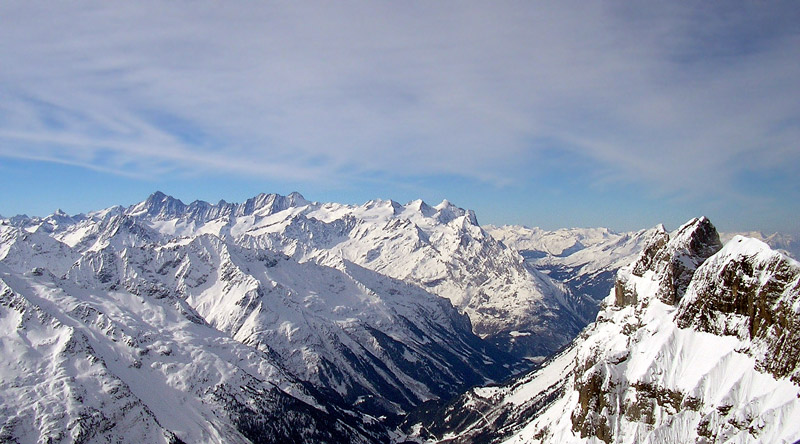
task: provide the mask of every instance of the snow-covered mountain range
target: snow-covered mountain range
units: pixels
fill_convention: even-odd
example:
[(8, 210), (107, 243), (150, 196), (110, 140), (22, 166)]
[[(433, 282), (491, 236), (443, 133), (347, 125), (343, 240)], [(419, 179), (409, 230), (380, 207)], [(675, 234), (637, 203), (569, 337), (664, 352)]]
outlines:
[[(492, 236), (510, 247), (519, 251), (525, 258), (529, 266), (564, 284), (572, 293), (579, 296), (583, 302), (595, 302), (585, 305), (585, 316), (593, 319), (600, 307), (601, 302), (613, 287), (617, 271), (634, 260), (655, 231), (664, 230), (663, 226), (638, 231), (618, 233), (605, 228), (575, 228), (552, 230), (552, 231), (515, 225), (494, 226), (488, 224), (483, 228)], [(757, 239), (793, 258), (800, 258), (800, 243), (791, 235), (780, 233), (765, 235), (760, 232), (742, 232), (738, 233), (719, 233), (723, 244), (738, 235)]]
[(507, 225), (498, 227), (492, 225), (484, 227), (488, 233), (508, 246), (517, 250), (525, 257), (527, 266), (548, 275), (553, 279), (564, 284), (572, 294), (583, 303), (580, 307), (583, 318), (593, 320), (600, 308), (600, 304), (613, 286), (615, 277), (618, 270), (631, 262), (642, 249), (646, 240), (654, 231), (663, 227), (624, 233), (617, 233), (605, 228), (575, 228), (550, 231), (534, 228)]
[(711, 222), (702, 218), (693, 220), (671, 234), (658, 227), (649, 233), (643, 250), (634, 261), (618, 272), (614, 291), (610, 293), (596, 319), (569, 347), (549, 359), (542, 367), (503, 385), (476, 388), (443, 406), (432, 406), (408, 419), (404, 429), (419, 440), (454, 443), (493, 442), (524, 443), (615, 442), (623, 443), (750, 442), (792, 443), (800, 439), (800, 263), (756, 240), (736, 235), (723, 247)]
[[(475, 214), (444, 201), (438, 205), (377, 200), (361, 205), (309, 202), (300, 195), (261, 194), (242, 203), (185, 203), (157, 192), (139, 204), (72, 216), (60, 211), (44, 218), (0, 218), (0, 405), (0, 442), (397, 442), (405, 439), (450, 442), (752, 442), (780, 442), (800, 438), (800, 428), (783, 425), (799, 415), (800, 264), (757, 240), (734, 235), (723, 249), (717, 233), (707, 219), (696, 219), (670, 234), (662, 226), (622, 235), (605, 229), (568, 229), (551, 232), (521, 227), (480, 227)], [(493, 385), (547, 357), (546, 363), (502, 385)], [(788, 238), (771, 237), (784, 248), (792, 246)]]
[(372, 201), (360, 206), (309, 202), (296, 193), (285, 196), (262, 194), (240, 204), (195, 202), (188, 204), (157, 192), (139, 204), (72, 216), (59, 211), (45, 218), (17, 217), (0, 221), (0, 324), (2, 355), (21, 357), (2, 364), (0, 437), (14, 441), (115, 440), (123, 436), (149, 441), (194, 442), (298, 441), (367, 442), (387, 440), (386, 425), (426, 400), (452, 397), (470, 386), (501, 380), (526, 366), (521, 357), (545, 356), (567, 343), (587, 323), (575, 307), (581, 304), (563, 286), (526, 265), (522, 257), (481, 230), (473, 213), (443, 202), (433, 208), (420, 200), (404, 205), (391, 201)]

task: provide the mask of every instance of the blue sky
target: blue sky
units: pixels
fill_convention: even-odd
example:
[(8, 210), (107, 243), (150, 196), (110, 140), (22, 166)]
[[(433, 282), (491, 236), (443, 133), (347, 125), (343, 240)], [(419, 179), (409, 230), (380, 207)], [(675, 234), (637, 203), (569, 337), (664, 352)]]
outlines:
[(420, 197), (434, 204), (445, 198), (460, 206), (475, 209), (482, 223), (513, 223), (544, 227), (605, 226), (624, 231), (664, 223), (671, 228), (696, 215), (708, 215), (721, 230), (800, 231), (800, 9), (792, 2), (449, 2), (209, 2), (7, 2), (0, 4), (0, 214), (46, 215), (58, 208), (74, 213), (140, 201), (157, 189), (184, 200), (241, 201), (260, 192), (300, 192), (311, 200), (356, 203), (379, 197), (406, 202)]

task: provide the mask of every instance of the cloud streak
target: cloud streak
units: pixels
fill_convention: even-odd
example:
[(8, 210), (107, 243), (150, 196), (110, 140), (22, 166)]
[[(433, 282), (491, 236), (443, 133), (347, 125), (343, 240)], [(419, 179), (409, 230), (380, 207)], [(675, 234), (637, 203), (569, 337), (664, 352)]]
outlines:
[(554, 4), (509, 1), (496, 3), (398, 2), (281, 2), (237, 4), (207, 2), (59, 3), (37, 8), (21, 1), (0, 5), (2, 47), (0, 79), (0, 155), (62, 162), (146, 177), (178, 173), (216, 173), (334, 181), (375, 174), (399, 180), (409, 176), (449, 174), (500, 184), (519, 183), (548, 165), (538, 161), (547, 150), (596, 162), (595, 179), (639, 183), (668, 192), (684, 192), (714, 183), (721, 194), (749, 170), (785, 175), (787, 187), (800, 186), (794, 170), (800, 163), (800, 38), (798, 14), (791, 4), (709, 6), (703, 3), (674, 5), (648, 4), (632, 10), (615, 4), (561, 2)]

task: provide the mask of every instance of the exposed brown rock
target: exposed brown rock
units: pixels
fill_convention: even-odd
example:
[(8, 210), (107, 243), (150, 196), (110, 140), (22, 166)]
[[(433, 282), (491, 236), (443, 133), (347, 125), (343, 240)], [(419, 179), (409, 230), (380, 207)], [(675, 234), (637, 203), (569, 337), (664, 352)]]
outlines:
[[(657, 231), (648, 242), (638, 258), (632, 265), (631, 273), (635, 276), (642, 277), (649, 271), (654, 272), (655, 278), (659, 280), (658, 299), (670, 305), (677, 304), (685, 292), (697, 267), (722, 248), (718, 233), (712, 223), (704, 217), (694, 219), (681, 227), (672, 237), (664, 231)], [(634, 305), (640, 302), (635, 289), (624, 277), (624, 273), (620, 273), (615, 284), (615, 302), (617, 306)]]
[(755, 257), (741, 256), (725, 263), (720, 270), (707, 270), (695, 279), (694, 288), (696, 295), (691, 301), (680, 308), (676, 321), (681, 328), (691, 328), (720, 335), (729, 335), (752, 341), (758, 350), (757, 362), (760, 368), (779, 378), (789, 376), (800, 386), (800, 315), (793, 307), (800, 298), (800, 268), (797, 263), (775, 252), (766, 262)]

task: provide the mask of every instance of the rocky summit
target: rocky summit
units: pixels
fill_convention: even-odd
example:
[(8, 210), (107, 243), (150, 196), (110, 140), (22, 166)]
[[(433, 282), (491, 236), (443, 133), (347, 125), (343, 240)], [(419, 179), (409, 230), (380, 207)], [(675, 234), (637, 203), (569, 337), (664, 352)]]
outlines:
[(596, 321), (585, 329), (573, 343), (538, 369), (504, 384), (475, 388), (445, 405), (430, 407), (426, 413), (409, 419), (403, 428), (410, 436), (430, 442), (466, 443), (489, 442), (528, 443), (610, 442), (637, 443), (795, 442), (800, 436), (800, 387), (797, 357), (798, 334), (796, 321), (800, 299), (800, 264), (755, 239), (735, 237), (723, 247), (711, 222), (699, 217), (670, 234), (657, 228), (636, 260), (618, 272), (615, 290), (607, 297)]

